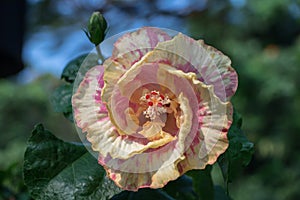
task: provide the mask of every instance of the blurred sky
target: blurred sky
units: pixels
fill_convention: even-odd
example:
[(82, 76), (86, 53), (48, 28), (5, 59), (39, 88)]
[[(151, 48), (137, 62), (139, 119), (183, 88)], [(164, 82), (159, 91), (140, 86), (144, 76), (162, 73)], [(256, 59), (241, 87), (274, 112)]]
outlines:
[[(120, 32), (144, 26), (153, 26), (171, 29), (189, 34), (187, 24), (185, 20), (186, 16), (193, 14), (194, 11), (201, 11), (207, 8), (209, 0), (110, 0), (87, 0), (83, 1), (79, 0), (60, 0), (56, 1), (44, 0), (27, 0), (27, 31), (23, 51), (23, 59), (27, 67), (19, 76), (19, 82), (27, 82), (39, 75), (45, 73), (50, 73), (59, 77), (65, 65), (73, 58), (81, 54), (89, 52), (93, 49), (93, 45), (88, 40), (83, 31), (91, 13), (97, 9), (102, 11), (109, 24), (109, 29), (107, 38)], [(229, 16), (232, 23), (243, 23), (241, 13), (237, 10), (247, 4), (246, 0), (228, 0), (231, 4), (233, 12)], [(295, 4), (291, 3), (289, 9), (296, 17), (300, 17), (300, 7)], [(215, 10), (225, 5), (221, 2), (213, 6)]]
[[(200, 11), (206, 8), (207, 0), (163, 0), (151, 1), (129, 0), (106, 1), (102, 0), (88, 0), (84, 1), (76, 0), (71, 1), (67, 0), (54, 1), (38, 0), (28, 0), (27, 19), (27, 32), (23, 49), (23, 59), (27, 68), (20, 73), (18, 81), (23, 82), (27, 82), (39, 75), (45, 73), (50, 73), (59, 77), (65, 65), (73, 58), (83, 53), (89, 52), (93, 49), (93, 45), (89, 41), (85, 35), (83, 30), (90, 15), (95, 9), (101, 9), (109, 24), (109, 29), (107, 38), (120, 32), (144, 26), (152, 26), (168, 28), (182, 32), (187, 33), (187, 26), (184, 20), (186, 15), (194, 11)], [(229, 0), (234, 7), (240, 7), (245, 4), (245, 0)], [(47, 17), (41, 17), (44, 15), (50, 15)], [(43, 8), (43, 3), (47, 6)]]

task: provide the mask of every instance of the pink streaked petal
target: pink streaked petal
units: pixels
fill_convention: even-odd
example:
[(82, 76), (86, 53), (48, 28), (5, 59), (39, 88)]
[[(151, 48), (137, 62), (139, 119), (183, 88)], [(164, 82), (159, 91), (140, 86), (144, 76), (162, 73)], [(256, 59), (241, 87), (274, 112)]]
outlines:
[[(187, 87), (191, 84), (178, 74), (169, 72), (169, 73), (162, 72), (167, 69), (181, 73), (184, 73), (171, 67), (164, 66), (160, 66), (153, 64), (132, 68), (123, 76), (115, 86), (117, 88), (112, 91), (111, 102), (106, 105), (110, 111), (110, 119), (117, 128), (119, 133), (125, 133), (126, 135), (109, 135), (106, 136), (102, 134), (106, 130), (98, 130), (102, 128), (108, 129), (103, 125), (94, 129), (89, 131), (88, 139), (93, 145), (93, 149), (100, 152), (101, 155), (109, 155), (114, 158), (122, 158), (120, 159), (130, 158), (134, 155), (142, 153), (149, 149), (157, 148), (166, 145), (176, 138), (171, 135), (183, 135), (184, 130), (186, 136), (188, 134), (193, 135), (196, 131), (198, 127), (196, 113), (192, 113), (198, 109), (196, 109), (198, 104), (197, 99), (194, 95), (193, 97), (194, 91), (192, 87)], [(133, 136), (127, 139), (127, 135), (132, 135), (136, 134), (139, 127), (132, 118), (129, 118), (132, 111), (128, 107), (131, 94), (138, 88), (148, 83), (158, 83), (156, 84), (164, 83), (169, 88), (171, 87), (175, 89), (174, 93), (179, 96), (182, 93), (188, 97), (184, 98), (179, 97), (179, 99), (185, 99), (185, 101), (181, 103), (181, 108), (187, 117), (193, 117), (182, 121), (186, 122), (182, 125), (181, 131), (176, 130), (175, 134), (172, 133), (167, 135), (161, 139), (150, 142), (143, 143), (132, 141)], [(184, 105), (188, 104), (189, 103), (192, 108), (188, 111)], [(170, 86), (175, 84), (179, 84), (178, 87)], [(182, 145), (182, 151), (184, 151), (184, 145)], [(163, 76), (162, 74), (168, 74), (168, 76)], [(186, 99), (190, 97), (190, 101)], [(192, 124), (192, 128), (188, 127)], [(107, 132), (107, 134), (111, 134), (111, 132)], [(184, 137), (181, 141), (185, 141)]]
[(194, 84), (198, 85), (199, 92), (201, 95), (201, 100), (199, 104), (198, 115), (199, 130), (196, 136), (187, 150), (184, 155), (185, 155), (186, 159), (180, 162), (178, 166), (182, 174), (189, 170), (194, 169), (204, 169), (207, 164), (211, 165), (216, 162), (219, 155), (225, 152), (228, 147), (228, 143), (227, 134), (232, 122), (232, 116), (233, 112), (231, 103), (227, 102), (225, 103), (221, 102), (219, 98), (212, 94), (213, 91), (212, 86), (207, 86), (208, 92), (204, 92), (202, 83), (196, 80)]
[(107, 110), (105, 104), (102, 100), (100, 95), (103, 85), (103, 76), (104, 66), (95, 66), (86, 73), (85, 77), (79, 86), (76, 92), (72, 98), (72, 103), (74, 114), (74, 118), (77, 126), (81, 128), (83, 132), (86, 132), (89, 126), (100, 121), (108, 116)]
[[(227, 132), (232, 122), (232, 105), (228, 101), (237, 89), (237, 74), (231, 66), (230, 59), (214, 48), (206, 45), (201, 41), (196, 41), (186, 36), (179, 34), (172, 39), (165, 33), (157, 28), (146, 27), (134, 32), (126, 34), (115, 43), (112, 57), (104, 62), (102, 66), (97, 66), (91, 69), (86, 75), (72, 99), (72, 103), (74, 110), (74, 117), (78, 127), (87, 133), (87, 139), (92, 145), (93, 150), (99, 152), (98, 163), (103, 165), (110, 179), (123, 189), (135, 191), (141, 188), (161, 188), (170, 181), (174, 180), (187, 171), (193, 169), (203, 169), (206, 165), (215, 163), (218, 157), (228, 148)], [(169, 93), (172, 97), (175, 109), (170, 106), (168, 113), (161, 113), (165, 116), (176, 113), (170, 122), (162, 117), (159, 126), (150, 129), (144, 129), (143, 123), (147, 120), (143, 115), (144, 104), (140, 102), (140, 97), (152, 90)], [(155, 137), (158, 131), (161, 137)], [(170, 123), (176, 124), (172, 127)]]
[(84, 79), (81, 83), (77, 91), (73, 96), (72, 100), (72, 104), (74, 109), (74, 115), (77, 126), (81, 128), (83, 132), (87, 132), (87, 139), (92, 145), (92, 149), (99, 152), (103, 155), (110, 155), (115, 158), (119, 158), (126, 159), (138, 153), (140, 153), (154, 146), (158, 146), (156, 143), (163, 141), (158, 141), (151, 143), (144, 144), (122, 136), (117, 132), (109, 117), (104, 103), (102, 102), (100, 94), (103, 86), (103, 66), (96, 66), (87, 72)]
[(107, 168), (106, 169), (108, 176), (121, 188), (125, 190), (136, 191), (141, 188), (150, 188), (155, 189), (164, 187), (168, 182), (177, 179), (180, 175), (176, 166), (176, 163), (174, 163), (170, 165), (160, 169), (161, 170), (156, 171), (141, 173), (129, 173), (111, 169)]
[[(214, 135), (216, 139), (213, 141), (209, 141), (207, 138), (205, 141), (205, 136), (201, 135), (199, 131), (199, 135), (195, 138), (190, 147), (184, 154), (186, 158), (182, 161), (178, 163), (178, 168), (181, 174), (183, 174), (188, 171), (194, 169), (204, 169), (207, 165), (211, 165), (215, 163), (217, 159), (221, 154), (225, 152), (228, 147), (228, 140), (226, 134), (228, 133), (224, 133), (220, 132)], [(214, 143), (214, 144), (213, 148), (209, 147), (210, 146), (206, 144), (209, 143)]]
[[(176, 140), (169, 137), (164, 137), (160, 139), (152, 141), (147, 141), (145, 142), (140, 138), (132, 136), (120, 135), (117, 131), (114, 126), (109, 119), (100, 121), (91, 125), (87, 129), (87, 138), (92, 144), (92, 149), (99, 152), (103, 157), (110, 157), (114, 159), (129, 159), (125, 161), (131, 162), (133, 160), (133, 156), (140, 155), (146, 155), (145, 152), (150, 149), (158, 149), (156, 148), (161, 147), (159, 151), (163, 152), (171, 147), (175, 145), (176, 151), (172, 149), (172, 155), (175, 160), (183, 154), (184, 150), (184, 146), (183, 142), (187, 136), (189, 134), (197, 129), (197, 118), (195, 113), (193, 114), (188, 102), (187, 98), (179, 96), (179, 102), (183, 111), (183, 115), (182, 120), (183, 120), (182, 127), (179, 132)], [(145, 170), (143, 169), (131, 168), (131, 170)], [(166, 161), (164, 158), (162, 164)], [(173, 142), (178, 141), (177, 144)], [(124, 167), (122, 170), (126, 170)], [(161, 165), (155, 166), (160, 167)]]
[[(224, 153), (228, 146), (228, 139), (227, 137), (228, 131), (232, 123), (232, 117), (233, 111), (231, 103), (224, 104), (220, 104), (213, 107), (211, 115), (204, 116), (201, 123), (202, 125), (200, 129), (203, 139), (198, 156), (201, 159), (207, 159), (207, 164), (213, 164), (217, 159), (220, 154)], [(222, 113), (225, 105), (226, 112), (221, 115), (219, 114), (222, 109)]]
[[(154, 84), (162, 86), (169, 89), (174, 95), (178, 97), (181, 93), (189, 99), (189, 103), (193, 110), (197, 110), (198, 103), (196, 95), (194, 90), (189, 80), (187, 80), (185, 76), (194, 76), (191, 74), (186, 74), (183, 72), (167, 65), (163, 64), (149, 63), (145, 64), (141, 63), (141, 65), (137, 65), (130, 69), (124, 75), (119, 81), (115, 87), (115, 92), (112, 93), (111, 99), (111, 103), (107, 104), (111, 114), (111, 116), (114, 120), (118, 129), (123, 130), (127, 130), (126, 134), (132, 134), (137, 130), (138, 126), (129, 126), (129, 124), (132, 124), (132, 120), (125, 117), (129, 114), (126, 112), (129, 105), (129, 101), (134, 93), (134, 92), (148, 84)], [(173, 132), (169, 134), (174, 135)], [(139, 96), (138, 99), (142, 96)]]
[(178, 162), (185, 158), (179, 155), (184, 152), (179, 153), (178, 149), (175, 149), (175, 142), (171, 142), (174, 144), (169, 144), (168, 147), (161, 148), (149, 153), (138, 154), (128, 160), (114, 159), (110, 157), (105, 157), (99, 156), (99, 163), (104, 166), (106, 170), (109, 177), (120, 187), (126, 190), (136, 191), (140, 188), (160, 188), (164, 186), (168, 182), (175, 179), (179, 177), (179, 173), (176, 166)]
[(136, 62), (142, 58), (146, 53), (150, 51), (160, 42), (166, 41), (171, 39), (171, 38), (168, 34), (157, 28), (151, 27), (146, 27), (142, 28), (137, 31), (130, 33), (128, 33), (121, 37), (114, 45), (114, 47), (112, 57), (114, 60), (122, 64), (124, 68), (129, 68)]
[(171, 40), (159, 43), (155, 49), (151, 52), (150, 52), (143, 58), (144, 62), (152, 62), (167, 63), (172, 66), (185, 72), (192, 72), (196, 73), (199, 80), (209, 85), (213, 85), (216, 95), (223, 101), (228, 101), (235, 92), (237, 88), (237, 84), (238, 82), (236, 73), (232, 67), (230, 59), (219, 51), (205, 44), (201, 41), (196, 41), (193, 39), (182, 34), (179, 34)]
[(169, 138), (163, 138), (153, 141), (145, 141), (145, 139), (132, 136), (128, 136), (120, 135), (114, 126), (107, 117), (107, 120), (103, 120), (93, 124), (87, 127), (87, 139), (92, 145), (92, 149), (98, 152), (105, 157), (109, 156), (114, 159), (127, 159), (131, 160), (131, 158), (135, 155), (141, 154), (149, 149), (153, 148), (157, 148), (161, 143), (166, 145), (169, 141), (165, 142), (166, 139), (169, 140)]
[(99, 163), (104, 166), (110, 178), (120, 187), (127, 190), (137, 191), (140, 188), (150, 187), (148, 188), (160, 188), (167, 184), (168, 181), (174, 180), (180, 176), (180, 173), (177, 167), (178, 163), (185, 159), (184, 153), (186, 149), (185, 148), (186, 138), (191, 137), (190, 133), (197, 130), (198, 126), (196, 125), (195, 119), (197, 122), (196, 114), (192, 111), (187, 98), (181, 95), (178, 98), (182, 112), (182, 124), (177, 139), (162, 147), (154, 149), (150, 151), (135, 155), (129, 159), (114, 159), (108, 155), (99, 154)]
[[(198, 43), (205, 48), (212, 58), (213, 59), (213, 63), (218, 67), (219, 73), (221, 75), (223, 83), (225, 87), (225, 90), (227, 99), (234, 95), (237, 89), (238, 85), (238, 77), (236, 72), (231, 66), (231, 60), (225, 55), (220, 51), (213, 47), (205, 44), (203, 40), (199, 40)], [(203, 77), (207, 76), (207, 84), (214, 84), (218, 83), (213, 81), (213, 76), (209, 74), (207, 70), (206, 69), (206, 74), (204, 70), (202, 73), (204, 74)], [(217, 96), (221, 96), (221, 94), (217, 92), (216, 88), (215, 91)], [(219, 89), (222, 86), (218, 86)]]

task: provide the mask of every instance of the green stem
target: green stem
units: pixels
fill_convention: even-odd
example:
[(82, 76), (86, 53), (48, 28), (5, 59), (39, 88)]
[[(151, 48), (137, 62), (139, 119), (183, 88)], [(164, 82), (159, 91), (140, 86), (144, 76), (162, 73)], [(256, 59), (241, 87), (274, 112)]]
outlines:
[(225, 187), (226, 191), (226, 195), (229, 196), (229, 182), (227, 178), (226, 180)]
[(103, 63), (105, 59), (103, 55), (102, 54), (100, 47), (100, 45), (97, 45), (96, 48), (97, 53), (101, 61), (101, 65)]
[(228, 170), (227, 168), (228, 173), (227, 171), (228, 175), (226, 177), (225, 184), (226, 194), (229, 198), (229, 180), (230, 166), (229, 168), (230, 164), (230, 159), (228, 162)]

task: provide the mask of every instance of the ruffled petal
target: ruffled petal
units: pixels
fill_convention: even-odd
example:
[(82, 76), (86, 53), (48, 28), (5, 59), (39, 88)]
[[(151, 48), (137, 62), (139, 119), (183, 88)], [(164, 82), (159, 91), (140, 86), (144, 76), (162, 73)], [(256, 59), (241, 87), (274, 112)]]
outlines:
[(114, 89), (114, 87), (117, 82), (122, 76), (126, 71), (122, 66), (122, 65), (117, 62), (116, 62), (111, 59), (107, 59), (104, 63), (103, 65), (105, 66), (105, 72), (103, 77), (105, 84), (103, 89), (102, 98), (104, 102), (109, 102), (110, 100), (111, 95)]
[(76, 93), (72, 96), (72, 105), (74, 113), (74, 118), (77, 126), (81, 128), (83, 132), (87, 131), (88, 127), (100, 121), (104, 120), (108, 120), (108, 113), (105, 104), (101, 98), (101, 92), (104, 84), (103, 81), (103, 76), (104, 66), (96, 66), (91, 69), (86, 73), (85, 77), (79, 86)]
[[(136, 191), (139, 188), (147, 187), (154, 188), (161, 188), (169, 181), (174, 180), (187, 171), (193, 169), (204, 169), (206, 165), (214, 163), (219, 155), (223, 153), (228, 147), (227, 133), (232, 121), (232, 107), (230, 103), (224, 103), (214, 94), (212, 86), (207, 86), (196, 79), (196, 75), (192, 73), (187, 74), (175, 69), (170, 69), (170, 72), (184, 77), (192, 82), (195, 90), (200, 96), (198, 106), (194, 113), (189, 105), (190, 98), (180, 95), (179, 100), (181, 107), (184, 113), (193, 113), (192, 116), (196, 116), (199, 125), (194, 126), (197, 132), (196, 136), (192, 134), (193, 124), (197, 124), (191, 119), (186, 118), (182, 120), (184, 124), (179, 131), (186, 131), (186, 137), (179, 138), (161, 149), (155, 150), (149, 154), (148, 152), (136, 155), (129, 160), (124, 160), (99, 157), (99, 163), (105, 166), (109, 177), (116, 182), (117, 185), (123, 189)], [(182, 132), (177, 135), (182, 137)]]
[[(114, 87), (114, 92), (111, 92), (110, 101), (111, 102), (107, 102), (107, 107), (114, 122), (116, 127), (125, 134), (130, 135), (138, 132), (140, 127), (137, 126), (132, 123), (133, 120), (126, 118), (127, 113), (123, 112), (129, 107), (135, 92), (142, 88), (148, 88), (145, 86), (150, 85), (149, 87), (155, 85), (157, 90), (163, 90), (166, 88), (168, 89), (167, 94), (169, 90), (173, 95), (178, 96), (183, 92), (190, 100), (190, 104), (196, 108), (197, 104), (197, 98), (193, 89), (191, 86), (189, 81), (187, 81), (183, 74), (186, 74), (181, 71), (167, 65), (163, 64), (148, 63), (144, 63), (140, 62), (135, 65), (124, 74), (117, 83)], [(141, 96), (141, 92), (137, 99), (139, 99), (142, 95)]]
[(154, 48), (158, 43), (163, 41), (170, 40), (170, 36), (166, 33), (157, 28), (149, 27), (144, 27), (135, 32), (125, 34), (125, 35), (118, 39), (114, 46), (113, 53), (112, 57), (106, 60), (103, 65), (105, 66), (105, 74), (104, 76), (105, 86), (102, 98), (105, 102), (109, 102), (113, 90), (115, 85), (122, 75), (148, 52), (154, 49)]
[(193, 123), (195, 119), (196, 113), (193, 112), (189, 104), (189, 100), (181, 93), (178, 98), (183, 112), (182, 117), (182, 126), (176, 140), (171, 142), (165, 146), (151, 151), (138, 154), (127, 160), (121, 159), (114, 159), (109, 156), (105, 156), (99, 155), (99, 163), (104, 166), (109, 177), (120, 187), (124, 189), (136, 191), (140, 188), (148, 187), (153, 188), (161, 188), (170, 181), (176, 179), (181, 175), (176, 165), (185, 158), (184, 154), (185, 150), (185, 142), (187, 137), (190, 137), (190, 133), (193, 128)]
[[(214, 48), (206, 45), (201, 41), (196, 41), (186, 36), (179, 34), (172, 39), (164, 32), (156, 28), (145, 27), (137, 31), (124, 35), (115, 44), (112, 57), (104, 62), (103, 66), (97, 66), (89, 70), (72, 99), (75, 121), (82, 131), (87, 133), (87, 139), (91, 142), (93, 150), (99, 152), (99, 163), (104, 166), (109, 177), (121, 188), (135, 191), (139, 188), (147, 187), (154, 188), (161, 188), (169, 181), (174, 180), (187, 171), (193, 169), (203, 169), (208, 164), (213, 164), (219, 155), (227, 149), (228, 145), (227, 133), (232, 121), (232, 106), (228, 101), (235, 92), (237, 87), (237, 74), (231, 67), (230, 59)], [(145, 105), (140, 102), (143, 95), (148, 94), (149, 91), (158, 91), (169, 97), (172, 101), (162, 113), (158, 113), (159, 119), (152, 118), (149, 122), (149, 116), (144, 116)], [(150, 109), (149, 113), (156, 113)]]
[(132, 138), (125, 138), (117, 132), (109, 117), (105, 104), (101, 99), (101, 93), (103, 85), (103, 66), (96, 66), (87, 72), (77, 91), (73, 96), (72, 103), (74, 110), (74, 116), (77, 126), (82, 129), (82, 132), (87, 132), (87, 139), (92, 145), (92, 149), (99, 152), (103, 155), (107, 156), (108, 154), (114, 158), (126, 159), (131, 157), (136, 154), (141, 153), (150, 148), (155, 148), (163, 145), (174, 139), (169, 137), (165, 138), (145, 144), (139, 141), (133, 141)]
[[(108, 176), (120, 187), (125, 190), (136, 191), (140, 188), (152, 188), (154, 189), (161, 188), (167, 184), (170, 181), (177, 179), (180, 175), (178, 171), (176, 166), (177, 164), (180, 160), (177, 161), (157, 171), (153, 171), (142, 173), (130, 173), (112, 169), (110, 168), (105, 168)], [(145, 161), (145, 165), (147, 163), (146, 159)]]
[(223, 101), (228, 101), (235, 92), (237, 88), (237, 74), (231, 66), (231, 62), (229, 58), (217, 50), (212, 47), (205, 45), (203, 41), (196, 41), (191, 38), (186, 36), (182, 34), (179, 34), (171, 40), (164, 42), (159, 43), (156, 48), (143, 58), (145, 63), (153, 63), (155, 62), (166, 63), (172, 66), (185, 72), (193, 72), (197, 75), (199, 80), (209, 85), (214, 85), (214, 91), (219, 98)]
[(169, 40), (172, 38), (168, 34), (157, 28), (151, 27), (145, 27), (134, 32), (125, 34), (120, 38), (116, 41), (111, 58), (107, 59), (104, 63), (105, 69), (105, 74), (104, 78), (106, 85), (103, 94), (103, 98), (107, 103), (111, 93), (109, 91), (113, 89), (114, 85), (118, 80), (132, 65), (138, 61), (148, 52), (154, 49), (155, 46), (160, 42)]
[(98, 152), (105, 157), (109, 156), (109, 157), (113, 158), (124, 159), (128, 159), (132, 157), (137, 154), (140, 154), (149, 149), (159, 147), (175, 139), (167, 137), (145, 143), (145, 140), (135, 137), (121, 136), (110, 121), (111, 120), (105, 120), (107, 121), (102, 121), (94, 124), (88, 127), (88, 131), (87, 138), (89, 142), (91, 142), (93, 150)]
[[(228, 147), (228, 143), (227, 134), (232, 122), (232, 117), (233, 113), (232, 106), (230, 102), (221, 102), (219, 98), (215, 95), (214, 95), (212, 86), (206, 86), (198, 80), (193, 80), (194, 83), (198, 90), (201, 95), (201, 100), (199, 104), (198, 114), (199, 124), (199, 130), (196, 136), (191, 143), (187, 141), (190, 145), (185, 154), (186, 159), (182, 160), (178, 165), (181, 174), (189, 170), (194, 169), (204, 169), (207, 164), (211, 165), (216, 162), (219, 155), (225, 152)], [(203, 88), (207, 88), (206, 90)]]
[(160, 42), (169, 40), (172, 38), (168, 34), (157, 28), (151, 27), (144, 27), (134, 32), (126, 34), (119, 39), (117, 41), (114, 45), (113, 54), (112, 52), (112, 57), (115, 61), (120, 63), (125, 68), (130, 68), (133, 64), (141, 59), (146, 53), (150, 51)]
[[(230, 102), (222, 102), (215, 94), (213, 86), (208, 86), (203, 83), (197, 79), (196, 74), (192, 73), (185, 73), (179, 70), (175, 70), (171, 68), (167, 70), (168, 72), (179, 76), (191, 81), (195, 90), (195, 94), (199, 95), (199, 106), (197, 109), (197, 113), (199, 126), (199, 130), (196, 136), (192, 134), (188, 137), (185, 143), (185, 146), (188, 147), (187, 152), (183, 155), (187, 158), (179, 163), (189, 163), (184, 171), (184, 172), (190, 169), (202, 169), (208, 164), (213, 164), (216, 160), (218, 156), (224, 152), (228, 148), (228, 144), (227, 133), (231, 125), (232, 121), (232, 106)], [(193, 153), (196, 153), (196, 159), (193, 155)], [(180, 84), (176, 86), (180, 89)], [(190, 102), (191, 97), (189, 97)]]
[[(229, 57), (225, 56), (222, 52), (211, 46), (205, 44), (203, 40), (199, 40), (198, 42), (201, 46), (205, 48), (212, 58), (213, 59), (213, 63), (217, 66), (220, 74), (222, 78), (223, 83), (225, 87), (225, 90), (227, 99), (228, 99), (234, 95), (237, 89), (238, 85), (238, 77), (236, 72), (231, 66), (231, 61)], [(209, 75), (212, 74), (208, 69), (204, 69), (200, 72), (205, 75), (202, 76), (204, 80), (206, 76), (207, 78), (207, 84), (211, 84), (215, 85), (216, 83), (217, 82), (213, 82), (213, 77)], [(222, 95), (215, 92), (218, 97)], [(220, 87), (222, 86), (217, 86)]]
[[(124, 74), (116, 84), (114, 89), (111, 92), (110, 102), (107, 102), (107, 107), (110, 114), (110, 128), (104, 125), (96, 126), (89, 131), (88, 138), (93, 144), (93, 149), (105, 156), (109, 153), (112, 158), (119, 158), (124, 159), (143, 152), (151, 148), (157, 148), (166, 145), (177, 138), (173, 136), (178, 133), (167, 133), (158, 127), (159, 132), (156, 134), (160, 136), (160, 139), (151, 140), (152, 135), (147, 136), (148, 133), (146, 127), (141, 127), (137, 121), (137, 118), (131, 117), (133, 112), (130, 108), (130, 104), (131, 98), (134, 92), (141, 87), (148, 84), (161, 84), (165, 87), (174, 89), (173, 94), (178, 96), (182, 93), (190, 99), (188, 102), (192, 108), (191, 110), (196, 110), (198, 103), (194, 91), (189, 82), (182, 76), (183, 72), (163, 64), (158, 65), (154, 64), (144, 65), (140, 65), (136, 64)], [(197, 119), (195, 116), (192, 120), (188, 120), (184, 123), (193, 122), (192, 129), (186, 129), (190, 135), (195, 135), (197, 128)], [(144, 130), (145, 134), (144, 136), (152, 142), (143, 143), (139, 139), (138, 133), (142, 134)], [(116, 133), (109, 132), (105, 131), (112, 127), (117, 127)], [(183, 126), (182, 119), (178, 119), (180, 126)], [(135, 137), (136, 141), (132, 141)]]

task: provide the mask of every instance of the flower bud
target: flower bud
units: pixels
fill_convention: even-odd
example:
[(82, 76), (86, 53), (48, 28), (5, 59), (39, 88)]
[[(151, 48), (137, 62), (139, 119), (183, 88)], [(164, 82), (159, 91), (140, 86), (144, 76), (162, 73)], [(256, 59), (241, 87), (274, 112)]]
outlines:
[(91, 16), (88, 23), (87, 31), (85, 31), (86, 34), (90, 41), (97, 46), (98, 45), (104, 40), (106, 34), (107, 24), (106, 20), (100, 12), (96, 11)]

